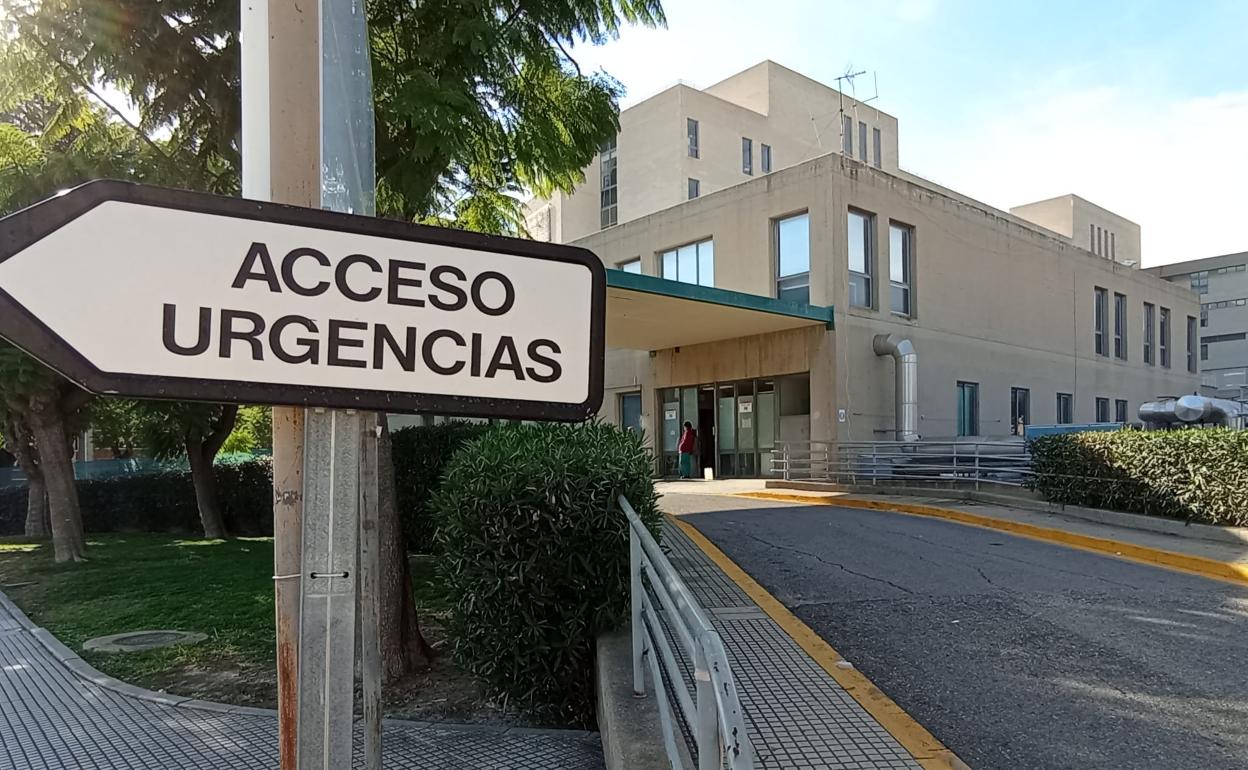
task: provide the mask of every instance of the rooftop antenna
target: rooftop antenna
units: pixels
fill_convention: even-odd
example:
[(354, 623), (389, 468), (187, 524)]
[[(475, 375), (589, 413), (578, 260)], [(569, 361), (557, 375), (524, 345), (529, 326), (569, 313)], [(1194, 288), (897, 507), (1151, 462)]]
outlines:
[(857, 99), (856, 93), (855, 78), (866, 74), (866, 70), (853, 71), (851, 64), (843, 75), (836, 77), (837, 88), (839, 101), (838, 118), (841, 150), (843, 154), (846, 146), (845, 127), (845, 120), (844, 89), (843, 84), (847, 83), (852, 92), (854, 102), (853, 117), (857, 119), (857, 105), (862, 104), (867, 104), (878, 99), (878, 77), (876, 72), (872, 71), (874, 90), (874, 94), (868, 98), (861, 100)]

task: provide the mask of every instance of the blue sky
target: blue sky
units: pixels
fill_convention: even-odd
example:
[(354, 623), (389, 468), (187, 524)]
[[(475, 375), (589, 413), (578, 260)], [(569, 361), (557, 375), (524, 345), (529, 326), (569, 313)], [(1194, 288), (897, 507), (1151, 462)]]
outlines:
[(627, 29), (618, 40), (600, 47), (578, 46), (573, 52), (583, 68), (607, 70), (628, 89), (624, 107), (681, 80), (701, 88), (768, 57), (827, 84), (850, 68), (869, 72), (856, 83), (860, 99), (872, 93), (871, 72), (878, 78), (879, 108), (899, 118), (901, 165), (909, 170), (1000, 208), (1074, 191), (1141, 224), (1146, 266), (1248, 249), (1248, 235), (1240, 226), (1248, 206), (1248, 6), (1244, 0), (1194, 2), (919, 0), (770, 0), (666, 0), (666, 30)]

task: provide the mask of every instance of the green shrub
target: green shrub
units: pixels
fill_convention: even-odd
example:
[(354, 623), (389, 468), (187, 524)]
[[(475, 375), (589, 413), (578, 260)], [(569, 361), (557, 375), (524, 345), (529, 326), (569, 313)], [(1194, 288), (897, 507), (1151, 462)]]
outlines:
[(1126, 430), (1045, 436), (1032, 442), (1033, 487), (1052, 502), (1171, 517), (1215, 525), (1248, 525), (1248, 432), (1223, 429), (1194, 429), (1167, 431)]
[(402, 428), (391, 433), (392, 459), (395, 470), (396, 502), (408, 550), (428, 554), (433, 548), (434, 517), (430, 503), (431, 498), (441, 482), (443, 471), (454, 454), (461, 446), (483, 434), (491, 426), (460, 421), (453, 421), (434, 425)]
[(593, 660), (596, 635), (618, 626), (628, 613), (629, 528), (615, 498), (623, 493), (657, 536), (660, 518), (651, 475), (654, 460), (637, 435), (600, 422), (581, 426), (511, 425), (497, 428), (464, 447), (452, 460), (433, 502), (438, 514), (441, 563), (454, 604), (450, 628), (456, 660), (515, 706), (542, 720), (590, 725), (594, 715)]
[[(202, 532), (190, 471), (169, 470), (160, 472), (117, 476), (105, 479), (84, 479), (76, 481), (85, 531), (90, 532), (182, 532), (193, 534)], [(227, 529), (231, 534), (245, 536), (267, 536), (272, 534), (272, 493), (271, 462), (267, 458), (245, 462), (216, 465), (217, 488)], [(8, 487), (0, 490), (0, 535), (22, 534), (25, 519), (27, 495), (25, 487)]]

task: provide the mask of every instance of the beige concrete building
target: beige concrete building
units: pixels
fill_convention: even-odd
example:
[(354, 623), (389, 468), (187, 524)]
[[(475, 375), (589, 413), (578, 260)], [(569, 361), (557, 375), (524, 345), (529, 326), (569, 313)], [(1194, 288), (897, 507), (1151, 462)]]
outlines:
[(1149, 272), (1175, 284), (1192, 289), (1200, 298), (1199, 332), (1202, 385), (1213, 395), (1225, 398), (1240, 399), (1248, 395), (1248, 251), (1220, 256), (1193, 260), (1149, 268)]
[(1113, 212), (1096, 205), (1078, 196), (1070, 194), (1011, 208), (1010, 213), (1053, 231), (1099, 256), (1135, 267), (1140, 266), (1141, 250), (1141, 238), (1139, 225)]
[[(766, 474), (779, 441), (833, 442), (1010, 435), (1022, 424), (1133, 421), (1142, 401), (1192, 392), (1199, 386), (1194, 342), (1200, 308), (1192, 292), (1125, 263), (1138, 258), (1138, 226), (1072, 196), (1020, 208), (1027, 218), (992, 208), (896, 168), (896, 120), (881, 118), (883, 158), (828, 151), (761, 175), (699, 173), (718, 187), (681, 201), (677, 184), (693, 162), (711, 160), (709, 136), (753, 133), (794, 154), (817, 154), (819, 144), (800, 144), (810, 122), (803, 111), (778, 104), (837, 104), (834, 91), (768, 62), (701, 93), (681, 86), (627, 111), (645, 115), (646, 142), (636, 143), (622, 119), (616, 224), (601, 227), (597, 211), (569, 213), (566, 203), (581, 205), (582, 193), (530, 207), (535, 213), (550, 205), (564, 239), (593, 250), (611, 270), (604, 417), (652, 434), (666, 474), (674, 471), (678, 426), (687, 419), (699, 428), (701, 465), (722, 476)], [(684, 135), (669, 136), (696, 112), (705, 157), (689, 159)], [(1092, 217), (1113, 237), (1101, 239), (1103, 255), (1078, 238)], [(705, 105), (722, 103), (724, 126), (711, 121)], [(645, 167), (641, 145), (669, 160)], [(791, 123), (786, 132), (768, 125), (780, 113)], [(642, 201), (629, 201), (628, 190), (646, 190)], [(729, 163), (727, 143), (713, 157)], [(744, 127), (746, 115), (767, 118)], [(626, 147), (634, 169), (625, 174)]]

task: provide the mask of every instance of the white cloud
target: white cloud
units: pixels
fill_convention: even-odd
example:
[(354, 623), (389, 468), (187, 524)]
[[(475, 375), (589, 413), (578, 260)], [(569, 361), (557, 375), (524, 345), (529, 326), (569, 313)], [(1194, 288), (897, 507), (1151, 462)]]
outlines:
[(902, 163), (905, 167), (1000, 208), (1073, 192), (1141, 224), (1144, 264), (1151, 265), (1247, 250), (1248, 239), (1237, 225), (1244, 220), (1248, 170), (1248, 90), (1197, 98), (1172, 98), (1108, 87), (1073, 89), (1057, 86), (996, 100), (991, 110), (957, 121), (961, 130), (953, 133), (948, 125), (930, 133), (907, 128), (903, 115)]

